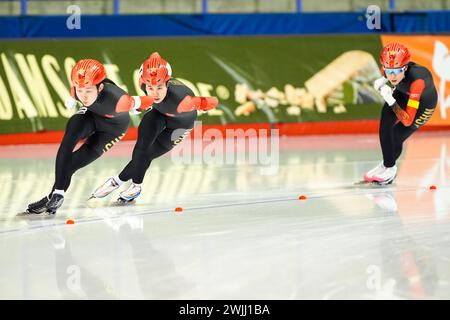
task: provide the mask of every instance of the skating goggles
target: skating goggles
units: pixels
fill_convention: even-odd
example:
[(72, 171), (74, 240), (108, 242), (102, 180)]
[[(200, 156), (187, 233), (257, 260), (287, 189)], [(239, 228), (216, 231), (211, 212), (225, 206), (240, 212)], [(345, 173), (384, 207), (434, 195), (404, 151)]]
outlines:
[(401, 73), (405, 70), (405, 67), (400, 67), (402, 68), (384, 68), (385, 73), (386, 75), (389, 74), (393, 74), (397, 75)]

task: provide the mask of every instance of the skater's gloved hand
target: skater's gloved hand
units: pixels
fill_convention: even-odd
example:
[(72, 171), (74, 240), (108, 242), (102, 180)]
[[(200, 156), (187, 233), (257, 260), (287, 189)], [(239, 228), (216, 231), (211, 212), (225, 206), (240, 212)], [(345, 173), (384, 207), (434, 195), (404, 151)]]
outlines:
[(189, 112), (195, 110), (207, 111), (213, 109), (217, 106), (219, 100), (215, 97), (198, 97), (186, 96), (180, 103), (177, 107), (177, 111), (178, 113)]
[(379, 91), (381, 87), (387, 83), (388, 81), (388, 79), (383, 76), (383, 77), (380, 78), (374, 81), (373, 86), (375, 90)]
[(76, 100), (71, 96), (69, 96), (65, 101), (64, 105), (65, 105), (66, 108), (70, 111), (71, 111), (76, 107), (77, 101), (78, 100)]
[(380, 94), (389, 106), (393, 106), (396, 102), (395, 98), (393, 96), (393, 89), (387, 85), (385, 84), (379, 89)]

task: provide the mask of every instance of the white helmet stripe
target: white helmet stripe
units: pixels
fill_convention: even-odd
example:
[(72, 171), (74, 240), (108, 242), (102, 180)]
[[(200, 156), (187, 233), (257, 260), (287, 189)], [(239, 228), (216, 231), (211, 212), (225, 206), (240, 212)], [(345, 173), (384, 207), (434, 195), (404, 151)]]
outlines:
[(172, 76), (172, 69), (169, 63), (167, 61), (166, 66), (166, 67), (168, 71), (168, 75), (171, 76)]

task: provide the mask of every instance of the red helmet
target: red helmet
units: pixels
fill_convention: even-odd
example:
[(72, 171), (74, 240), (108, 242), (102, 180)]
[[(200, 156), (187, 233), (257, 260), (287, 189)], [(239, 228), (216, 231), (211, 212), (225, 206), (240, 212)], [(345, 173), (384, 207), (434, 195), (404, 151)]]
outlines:
[(81, 88), (87, 86), (94, 86), (102, 82), (106, 77), (106, 71), (102, 63), (96, 60), (92, 59), (83, 59), (76, 63), (72, 70), (71, 75), (72, 86)]
[(140, 74), (140, 84), (155, 85), (166, 83), (170, 78), (172, 72), (169, 63), (164, 60), (159, 54), (158, 52), (153, 52), (148, 59), (146, 59), (141, 67)]
[(383, 48), (381, 52), (380, 59), (381, 64), (383, 68), (398, 68), (402, 67), (406, 65), (410, 62), (410, 54), (408, 48), (403, 45), (399, 43), (390, 43)]

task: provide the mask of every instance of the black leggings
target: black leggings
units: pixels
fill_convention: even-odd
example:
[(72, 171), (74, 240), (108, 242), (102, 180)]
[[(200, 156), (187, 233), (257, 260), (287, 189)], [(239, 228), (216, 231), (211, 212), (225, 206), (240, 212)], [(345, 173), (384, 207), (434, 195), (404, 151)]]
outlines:
[(182, 121), (178, 120), (175, 126), (167, 127), (171, 121), (170, 117), (164, 115), (155, 109), (152, 109), (145, 114), (138, 128), (138, 138), (132, 154), (132, 159), (125, 167), (119, 175), (120, 180), (125, 181), (132, 179), (133, 183), (140, 184), (142, 183), (146, 172), (150, 165), (153, 159), (157, 158), (168, 152), (186, 137), (192, 129), (194, 122), (191, 118)]
[[(55, 182), (53, 186), (52, 191), (56, 189), (63, 190), (67, 190), (70, 185), (72, 176), (76, 171), (92, 162), (98, 158), (124, 136), (125, 132), (115, 134), (106, 132), (102, 132), (96, 131), (97, 127), (99, 121), (108, 121), (90, 113), (76, 114), (71, 117), (67, 123), (65, 133), (57, 153), (55, 171)], [(84, 138), (88, 138), (85, 142), (79, 149), (74, 152), (73, 151), (78, 142)]]
[(382, 109), (380, 124), (379, 137), (382, 150), (384, 166), (387, 167), (391, 167), (395, 165), (396, 161), (401, 155), (403, 147), (403, 142), (428, 121), (434, 111), (434, 108), (430, 109), (424, 108), (419, 109), (411, 126), (404, 126), (397, 118), (391, 107), (385, 103)]

